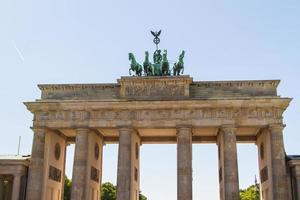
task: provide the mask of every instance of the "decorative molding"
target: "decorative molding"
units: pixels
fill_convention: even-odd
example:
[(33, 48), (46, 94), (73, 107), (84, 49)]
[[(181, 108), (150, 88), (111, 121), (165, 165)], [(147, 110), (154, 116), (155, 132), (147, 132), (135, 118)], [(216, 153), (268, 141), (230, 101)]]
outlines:
[(193, 82), (193, 78), (186, 75), (184, 76), (140, 77), (122, 77), (115, 83), (93, 84), (40, 84), (38, 86), (42, 93), (40, 101), (49, 100), (117, 100), (126, 98), (131, 99), (170, 99), (179, 98), (177, 99), (192, 98), (200, 99), (202, 98), (231, 97), (268, 96), (277, 97), (277, 88), (281, 80), (257, 80), (235, 81), (197, 81)]
[(193, 82), (192, 85), (200, 87), (201, 86), (210, 87), (217, 88), (215, 87), (224, 88), (243, 87), (270, 87), (276, 89), (280, 82), (280, 80), (246, 80), (244, 81), (201, 81)]
[(153, 77), (149, 78), (123, 77), (117, 81), (121, 85), (120, 96), (123, 98), (145, 98), (150, 99), (157, 98), (174, 97), (179, 98), (185, 97), (189, 97), (189, 87), (192, 82), (192, 78), (188, 76), (182, 76), (178, 77)]
[(45, 92), (50, 91), (60, 91), (73, 90), (90, 89), (101, 89), (114, 88), (119, 87), (119, 84), (113, 83), (109, 83), (107, 84), (42, 84), (38, 85), (38, 87), (40, 90)]
[(49, 179), (50, 179), (57, 182), (61, 182), (62, 176), (62, 171), (59, 169), (51, 165), (49, 167)]
[(185, 96), (185, 90), (184, 86), (175, 86), (170, 84), (162, 83), (160, 85), (153, 83), (155, 84), (139, 85), (135, 85), (131, 87), (129, 86), (125, 86), (124, 96), (129, 97), (135, 97), (148, 96), (148, 98), (155, 97), (166, 97), (164, 96), (171, 97), (178, 97)]
[(225, 133), (226, 133), (237, 134), (235, 133), (237, 129), (234, 124), (225, 124), (221, 126), (221, 131)]
[(282, 132), (285, 127), (285, 125), (283, 124), (270, 124), (268, 127), (271, 132), (274, 133), (282, 133)]
[(90, 178), (90, 179), (96, 182), (97, 183), (99, 183), (100, 177), (100, 170), (99, 170), (96, 168), (92, 166), (91, 165)]
[(152, 120), (175, 119), (187, 120), (192, 119), (237, 119), (241, 118), (256, 119), (263, 119), (267, 118), (276, 119), (282, 119), (282, 114), (284, 110), (280, 108), (271, 107), (272, 108), (213, 108), (191, 109), (171, 109), (151, 110), (147, 109), (143, 110), (96, 110), (89, 111), (85, 110), (69, 110), (47, 111), (36, 111), (34, 117), (34, 121), (77, 121), (100, 120)]

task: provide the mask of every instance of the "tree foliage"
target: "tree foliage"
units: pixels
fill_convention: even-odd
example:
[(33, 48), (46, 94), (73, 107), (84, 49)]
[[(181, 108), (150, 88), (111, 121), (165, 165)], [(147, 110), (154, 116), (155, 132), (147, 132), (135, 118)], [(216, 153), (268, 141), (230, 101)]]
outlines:
[[(116, 200), (116, 186), (115, 186), (111, 183), (110, 182), (106, 182), (101, 185), (101, 200)], [(71, 193), (72, 181), (65, 176), (64, 183), (64, 200), (71, 200)], [(147, 200), (147, 197), (140, 193), (139, 196), (139, 200)]]
[(260, 192), (259, 185), (257, 184), (255, 184), (250, 186), (246, 189), (242, 190), (240, 190), (240, 200), (260, 200)]
[(116, 185), (115, 187), (112, 183), (106, 182), (107, 183), (103, 183), (101, 189), (101, 200), (116, 200)]
[(64, 178), (64, 200), (69, 200), (71, 199), (71, 195), (72, 181), (69, 179), (68, 178), (66, 175)]
[(147, 200), (147, 197), (142, 194), (141, 193), (140, 191), (139, 196), (139, 200)]

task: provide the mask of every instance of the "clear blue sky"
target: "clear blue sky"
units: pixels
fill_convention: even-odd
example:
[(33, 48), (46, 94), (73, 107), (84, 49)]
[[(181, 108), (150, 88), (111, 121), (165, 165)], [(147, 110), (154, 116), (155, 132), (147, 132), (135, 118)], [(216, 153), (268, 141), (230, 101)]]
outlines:
[[(161, 48), (168, 50), (170, 60), (174, 60), (182, 49), (186, 50), (185, 73), (193, 76), (195, 80), (279, 79), (283, 80), (278, 88), (281, 96), (295, 98), (284, 115), (287, 126), (284, 132), (286, 150), (288, 154), (300, 154), (299, 142), (300, 138), (299, 128), (300, 98), (300, 1), (263, 1), (259, 0), (243, 1), (217, 1), (213, 0), (199, 1), (161, 1), (157, 0), (147, 1), (137, 0), (133, 1), (49, 0), (1, 0), (0, 5), (0, 111), (1, 136), (0, 143), (0, 154), (16, 154), (18, 136), (22, 136), (21, 154), (30, 154), (32, 139), (32, 133), (30, 129), (32, 116), (21, 102), (39, 99), (38, 83), (92, 83), (115, 82), (120, 76), (128, 74), (128, 52), (134, 52), (140, 62), (146, 50), (153, 51), (152, 36), (148, 33), (151, 29), (155, 30), (162, 29)], [(176, 200), (176, 145), (142, 145), (141, 150), (141, 190), (152, 200)], [(194, 189), (194, 199), (204, 199), (213, 200), (218, 199), (217, 158), (217, 149), (215, 144), (209, 145), (194, 145), (193, 159)], [(255, 174), (257, 174), (257, 151), (253, 144), (238, 146), (239, 158), (240, 186), (245, 187), (253, 183)], [(106, 145), (104, 156), (104, 181), (116, 182), (117, 145)], [(69, 147), (68, 174), (71, 175), (71, 157), (73, 147)]]

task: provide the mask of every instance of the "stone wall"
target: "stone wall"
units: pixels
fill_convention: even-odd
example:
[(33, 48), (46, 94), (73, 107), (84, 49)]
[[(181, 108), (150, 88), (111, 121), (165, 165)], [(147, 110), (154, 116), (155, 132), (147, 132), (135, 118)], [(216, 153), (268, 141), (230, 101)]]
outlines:
[(39, 89), (42, 91), (41, 100), (102, 100), (126, 98), (135, 99), (186, 99), (190, 98), (194, 99), (219, 98), (242, 97), (253, 97), (257, 96), (272, 97), (277, 96), (277, 87), (280, 81), (278, 80), (260, 80), (238, 81), (197, 81), (193, 82), (192, 78), (188, 76), (181, 76), (177, 77), (122, 77), (118, 81), (118, 83), (98, 84), (49, 84), (39, 85)]

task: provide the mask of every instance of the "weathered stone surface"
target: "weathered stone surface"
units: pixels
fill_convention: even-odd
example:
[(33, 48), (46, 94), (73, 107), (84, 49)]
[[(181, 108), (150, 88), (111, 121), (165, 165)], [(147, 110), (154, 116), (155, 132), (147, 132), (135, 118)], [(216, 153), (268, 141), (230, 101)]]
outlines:
[(285, 153), (283, 141), (283, 136), (282, 132), (284, 127), (280, 124), (276, 124), (274, 125), (270, 125), (269, 128), (270, 133), (271, 153), (271, 161), (272, 175), (272, 179), (273, 185), (272, 183), (273, 193), (273, 200), (288, 200), (289, 198), (288, 194), (287, 173), (285, 157)]
[(189, 127), (179, 127), (177, 130), (177, 178), (178, 182), (177, 187), (177, 200), (192, 200), (192, 194), (193, 196), (192, 187), (192, 135), (191, 128)]
[(138, 77), (123, 77), (117, 81), (121, 85), (120, 92), (120, 98), (139, 99), (145, 99), (149, 100), (150, 99), (172, 99), (189, 98), (189, 87), (192, 82), (192, 78), (188, 76), (182, 76), (178, 77), (146, 77), (142, 78)]
[(88, 152), (88, 138), (89, 130), (85, 129), (77, 129), (75, 148), (74, 159), (73, 169), (72, 184), (72, 189), (71, 198), (75, 200), (78, 199), (78, 200), (85, 199), (86, 197), (86, 193), (89, 192), (85, 190), (85, 188), (87, 181), (87, 176)]
[(117, 84), (63, 84), (49, 85), (43, 84), (45, 85), (38, 85), (39, 89), (42, 91), (41, 98), (41, 99), (46, 100), (71, 100), (69, 99), (76, 100), (81, 100), (110, 99), (114, 99), (119, 98), (119, 94), (120, 86)]
[(71, 196), (72, 200), (77, 200), (88, 199), (95, 200), (99, 199), (101, 195), (100, 190), (100, 186), (102, 171), (102, 139), (90, 130), (86, 129), (79, 128), (77, 129), (74, 159), (73, 169), (72, 184), (72, 192)]
[(129, 128), (119, 128), (119, 149), (118, 160), (117, 183), (117, 200), (133, 200), (138, 199), (139, 191), (139, 151), (140, 141), (139, 137), (133, 129)]
[(293, 159), (289, 161), (288, 162), (288, 166), (290, 167), (291, 183), (292, 188), (291, 189), (291, 193), (294, 199), (296, 200), (300, 200), (300, 162), (299, 158), (297, 159)]
[(159, 99), (190, 98), (205, 99), (210, 98), (251, 97), (255, 96), (270, 97), (277, 97), (277, 92), (276, 90), (280, 80), (262, 80), (240, 81), (197, 81), (193, 82), (191, 77), (187, 76), (179, 76), (177, 77), (122, 77), (118, 81), (118, 83), (98, 84), (51, 84), (38, 85), (42, 92), (41, 99), (46, 100), (102, 100), (126, 98), (135, 99)]
[(236, 128), (232, 125), (226, 125), (222, 127), (220, 132), (218, 136), (219, 165), (219, 169), (220, 193), (221, 200), (239, 200), (239, 190), (238, 167), (237, 157), (236, 138)]
[(19, 176), (15, 175), (13, 181), (12, 200), (19, 200), (20, 198), (21, 181), (21, 177), (22, 176), (18, 175)]
[(45, 140), (46, 134), (45, 129), (33, 129), (34, 133), (32, 148), (31, 160), (30, 162), (28, 176), (27, 191), (27, 195), (26, 199), (29, 200), (40, 200), (46, 198), (42, 195), (44, 195), (44, 178), (45, 180), (44, 164)]
[(280, 124), (271, 124), (266, 128), (261, 130), (257, 137), (256, 143), (258, 148), (258, 153), (260, 174), (261, 184), (261, 192), (262, 198), (269, 200), (280, 199), (286, 200), (291, 199), (288, 181), (288, 177), (286, 165), (286, 157), (284, 149), (283, 138), (282, 132), (284, 125)]
[[(8, 196), (8, 199), (17, 200), (26, 198), (25, 193), (26, 195), (26, 184), (21, 180), (22, 178), (26, 180), (27, 175), (28, 171), (29, 161), (30, 157), (28, 156), (15, 155), (13, 156), (0, 156), (0, 190), (1, 198), (4, 193), (4, 184), (3, 186), (4, 181), (8, 180), (12, 183), (8, 183), (9, 187), (5, 186), (6, 193), (7, 192), (12, 194), (7, 194), (4, 196)], [(6, 190), (9, 189), (9, 191)]]
[[(139, 187), (139, 157), (135, 155), (141, 142), (158, 143), (178, 143), (178, 200), (192, 200), (192, 143), (199, 142), (216, 142), (219, 146), (219, 160), (220, 190), (221, 200), (238, 200), (238, 171), (236, 149), (236, 140), (244, 142), (255, 142), (259, 145), (263, 141), (268, 141), (265, 148), (268, 155), (266, 159), (260, 159), (261, 178), (267, 178), (262, 184), (262, 190), (268, 190), (266, 199), (287, 199), (284, 180), (284, 150), (281, 132), (274, 126), (266, 138), (263, 130), (271, 124), (283, 124), (282, 114), (290, 103), (291, 98), (283, 98), (277, 95), (278, 80), (250, 81), (194, 81), (188, 76), (180, 76), (176, 77), (121, 77), (116, 84), (90, 84), (38, 85), (42, 92), (42, 98), (34, 102), (25, 103), (27, 107), (34, 115), (33, 127), (42, 128), (55, 131), (69, 142), (74, 142), (76, 138), (72, 195), (72, 199), (98, 199), (101, 177), (101, 168), (102, 162), (93, 162), (91, 157), (92, 153), (90, 140), (91, 132), (101, 133), (101, 139), (94, 139), (94, 141), (119, 143), (119, 152), (117, 186), (117, 200), (133, 200), (138, 199)], [(44, 154), (44, 157), (40, 155), (40, 161), (46, 163), (48, 154)], [(188, 128), (182, 128), (183, 123)], [(41, 171), (37, 170), (38, 177)], [(274, 177), (277, 172), (279, 177)], [(37, 163), (33, 158), (33, 163)], [(35, 191), (40, 191), (39, 187)], [(41, 181), (45, 185), (49, 185)]]
[(74, 102), (64, 101), (59, 103), (55, 102), (42, 102), (28, 103), (27, 105), (30, 110), (35, 113), (34, 120), (34, 126), (39, 127), (47, 127), (53, 129), (60, 129), (75, 128), (79, 126), (93, 128), (116, 128), (120, 126), (132, 126), (136, 128), (174, 128), (184, 120), (192, 126), (197, 127), (209, 126), (213, 127), (220, 126), (225, 123), (234, 123), (241, 127), (243, 126), (248, 127), (258, 126), (263, 127), (273, 123), (282, 123), (282, 114), (291, 99), (258, 99), (219, 100), (192, 100), (188, 101), (184, 100), (172, 101), (153, 101), (150, 103), (146, 101), (114, 102), (115, 101), (107, 102), (95, 101), (89, 102), (76, 101)]
[(278, 80), (255, 80), (251, 81), (205, 81), (193, 82), (190, 87), (190, 96), (196, 98), (225, 98), (236, 97), (234, 98), (240, 97), (261, 96), (266, 97), (273, 96), (277, 96), (277, 92), (276, 89), (280, 81)]

